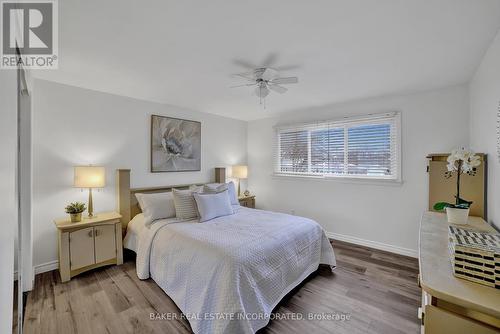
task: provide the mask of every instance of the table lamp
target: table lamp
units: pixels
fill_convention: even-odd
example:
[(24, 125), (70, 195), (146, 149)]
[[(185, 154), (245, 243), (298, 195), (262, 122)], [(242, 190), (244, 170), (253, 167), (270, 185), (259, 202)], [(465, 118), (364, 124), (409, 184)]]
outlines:
[(94, 188), (101, 188), (105, 187), (105, 168), (97, 166), (74, 166), (74, 187), (79, 188), (89, 188), (88, 213), (88, 217), (90, 218), (94, 217), (93, 211), (92, 190)]
[(240, 179), (246, 179), (248, 175), (248, 171), (247, 166), (243, 165), (235, 165), (237, 166), (232, 166), (232, 177), (238, 179), (238, 196), (240, 196)]

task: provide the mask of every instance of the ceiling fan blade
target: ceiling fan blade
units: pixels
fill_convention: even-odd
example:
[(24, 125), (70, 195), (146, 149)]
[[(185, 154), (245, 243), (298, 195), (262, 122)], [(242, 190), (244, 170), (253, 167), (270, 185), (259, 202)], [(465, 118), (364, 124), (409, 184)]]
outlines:
[(240, 77), (251, 81), (255, 81), (255, 77), (254, 72), (248, 72), (246, 73), (240, 73), (232, 74), (232, 76)]
[(233, 62), (233, 64), (252, 70), (259, 67), (251, 63), (241, 59), (234, 59)]
[(290, 65), (278, 66), (274, 66), (273, 68), (280, 72), (282, 71), (286, 71), (293, 70), (301, 68), (301, 65), (296, 64), (294, 65)]
[(257, 84), (255, 83), (250, 83), (246, 84), (242, 84), (238, 85), (230, 86), (230, 88), (235, 88), (249, 86), (253, 86)]
[(262, 67), (269, 67), (276, 62), (276, 60), (278, 56), (277, 54), (273, 52), (274, 53), (270, 53), (264, 60), (262, 64)]
[(267, 86), (270, 87), (268, 88), (280, 94), (282, 94), (288, 91), (288, 89), (284, 87), (275, 84), (271, 84)]
[(262, 73), (261, 78), (266, 81), (270, 81), (277, 76), (278, 72), (275, 70), (271, 68), (266, 68), (264, 72)]
[(298, 83), (298, 78), (296, 77), (284, 77), (282, 78), (276, 78), (271, 80), (272, 83), (277, 84), (289, 84)]

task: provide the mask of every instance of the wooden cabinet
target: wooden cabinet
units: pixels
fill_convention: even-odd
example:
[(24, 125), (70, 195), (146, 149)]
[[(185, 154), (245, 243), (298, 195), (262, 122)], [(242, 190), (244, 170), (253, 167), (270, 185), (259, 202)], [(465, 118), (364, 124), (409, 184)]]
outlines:
[(123, 263), (122, 235), (120, 219), (122, 216), (115, 212), (99, 213), (96, 217), (85, 219), (77, 223), (71, 223), (68, 219), (56, 220), (55, 224), (58, 230), (59, 249), (59, 270), (62, 282), (69, 281), (72, 277), (88, 270), (107, 265)]
[(251, 195), (252, 196), (243, 196), (238, 199), (241, 206), (251, 208), (255, 208), (255, 196)]

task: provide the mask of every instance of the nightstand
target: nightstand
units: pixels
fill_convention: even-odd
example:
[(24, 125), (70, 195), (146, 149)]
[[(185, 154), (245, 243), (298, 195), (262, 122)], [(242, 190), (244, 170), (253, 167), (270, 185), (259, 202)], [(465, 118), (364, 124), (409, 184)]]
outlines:
[(250, 195), (248, 196), (240, 196), (238, 199), (241, 206), (251, 208), (255, 208), (255, 195)]
[(58, 230), (58, 238), (59, 270), (62, 282), (68, 281), (73, 277), (83, 272), (106, 265), (119, 265), (123, 263), (122, 230), (120, 221), (121, 215), (115, 212), (98, 213), (95, 217), (89, 218), (84, 218), (81, 222), (73, 223), (68, 219), (55, 220), (54, 222)]

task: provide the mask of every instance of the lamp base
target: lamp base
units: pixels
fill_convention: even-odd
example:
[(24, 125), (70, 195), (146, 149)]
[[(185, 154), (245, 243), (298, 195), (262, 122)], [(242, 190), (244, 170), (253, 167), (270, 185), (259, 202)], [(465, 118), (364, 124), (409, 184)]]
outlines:
[(88, 218), (93, 218), (97, 217), (93, 214), (93, 205), (92, 192), (92, 188), (89, 188), (89, 192), (88, 209)]

